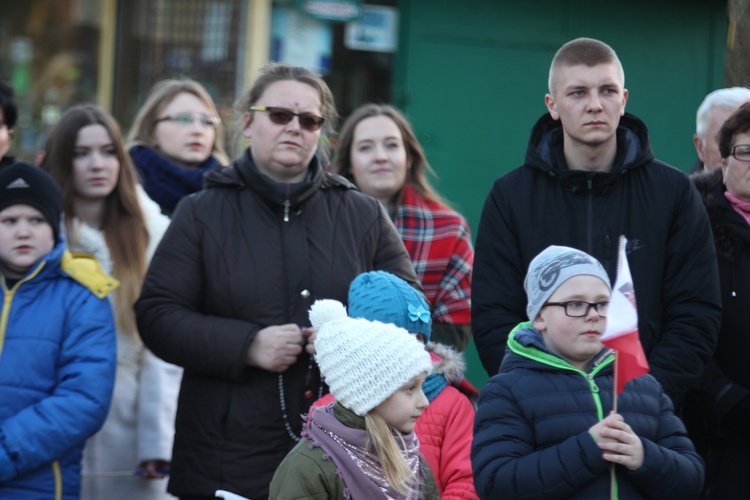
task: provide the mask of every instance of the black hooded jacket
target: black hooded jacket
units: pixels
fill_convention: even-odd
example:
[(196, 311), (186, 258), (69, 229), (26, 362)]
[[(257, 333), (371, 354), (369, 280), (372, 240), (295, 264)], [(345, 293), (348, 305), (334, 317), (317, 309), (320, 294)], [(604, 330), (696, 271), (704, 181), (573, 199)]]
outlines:
[(549, 245), (566, 245), (583, 250), (600, 260), (615, 283), (618, 238), (623, 234), (629, 239), (627, 251), (637, 297), (640, 337), (653, 374), (674, 401), (678, 401), (697, 379), (715, 347), (721, 314), (716, 257), (708, 219), (697, 192), (684, 173), (653, 158), (645, 125), (638, 118), (626, 113), (621, 119), (617, 134), (617, 153), (610, 173), (568, 170), (563, 151), (562, 124), (546, 114), (534, 125), (524, 165), (500, 177), (494, 184), (485, 202), (477, 235), (472, 292), (472, 323), (476, 346), (485, 369), (491, 376), (497, 372), (504, 353), (508, 333), (520, 322), (527, 320), (523, 280), (531, 260)]
[(284, 421), (298, 437), (302, 427), (302, 415), (307, 413), (321, 386), (319, 371), (305, 351), (283, 376), (246, 365), (246, 353), (257, 332), (266, 326), (290, 324), (309, 325), (308, 311), (315, 299), (328, 298), (346, 303), (349, 284), (359, 273), (377, 269), (391, 272), (419, 287), (408, 253), (381, 203), (360, 193), (345, 178), (323, 172), (317, 160), (313, 159), (306, 180), (293, 184), (279, 184), (259, 172), (247, 152), (233, 166), (212, 171), (206, 175), (206, 189), (181, 200), (153, 258), (136, 308), (139, 330), (145, 344), (159, 357), (184, 368), (175, 426), (176, 432), (168, 492), (180, 496), (212, 496), (218, 488), (255, 499), (266, 498), (273, 472), (295, 443), (287, 431)]
[(750, 305), (750, 226), (734, 209), (724, 194), (726, 190), (721, 168), (693, 175), (693, 180), (704, 201), (711, 223), (717, 251), (723, 309), (722, 322), (716, 351), (697, 386), (686, 399), (685, 420), (696, 446), (706, 460), (707, 498), (745, 498), (748, 490), (745, 474), (750, 466), (750, 412), (750, 371), (747, 367), (750, 344), (748, 332), (748, 312)]

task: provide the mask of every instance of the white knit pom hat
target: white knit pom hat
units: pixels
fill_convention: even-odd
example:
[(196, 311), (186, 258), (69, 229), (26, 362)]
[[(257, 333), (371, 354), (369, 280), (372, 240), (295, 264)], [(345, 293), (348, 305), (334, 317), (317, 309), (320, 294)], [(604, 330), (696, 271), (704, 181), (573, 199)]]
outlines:
[(342, 303), (334, 300), (317, 300), (308, 312), (311, 324), (317, 331), (314, 344), (316, 352), (315, 358), (322, 374), (336, 400), (359, 416), (363, 416), (384, 401), (414, 377), (431, 371), (431, 360), (423, 344), (405, 330), (394, 325), (360, 319), (349, 318)]

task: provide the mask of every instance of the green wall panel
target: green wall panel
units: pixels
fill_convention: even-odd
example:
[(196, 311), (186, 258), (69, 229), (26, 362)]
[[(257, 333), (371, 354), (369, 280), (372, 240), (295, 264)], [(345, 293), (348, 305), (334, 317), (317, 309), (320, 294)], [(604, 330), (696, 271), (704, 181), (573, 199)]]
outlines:
[[(583, 35), (600, 39), (614, 47), (624, 65), (629, 96), (627, 110), (642, 118), (649, 128), (656, 157), (687, 171), (696, 159), (692, 143), (696, 109), (707, 92), (723, 86), (723, 51), (726, 32), (726, 9), (725, 2), (698, 0), (652, 2), (636, 0), (627, 3), (586, 0), (516, 2), (481, 0), (406, 0), (398, 3), (401, 11), (400, 42), (394, 87), (394, 101), (407, 113), (439, 179), (437, 187), (468, 220), (475, 233), (483, 202), (494, 179), (522, 163), (531, 126), (546, 110), (544, 103), (549, 65), (556, 50), (566, 41)], [(487, 379), (472, 344), (467, 353), (469, 379), (479, 386)]]

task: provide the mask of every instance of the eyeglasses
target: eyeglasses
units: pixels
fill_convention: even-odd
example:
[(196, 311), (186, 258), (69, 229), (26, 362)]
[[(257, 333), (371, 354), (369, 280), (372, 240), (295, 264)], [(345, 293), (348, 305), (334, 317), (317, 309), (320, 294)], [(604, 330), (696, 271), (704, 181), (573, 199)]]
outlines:
[(155, 120), (154, 123), (159, 123), (165, 121), (172, 121), (182, 125), (192, 125), (197, 119), (204, 127), (215, 128), (222, 122), (218, 116), (207, 114), (181, 113), (176, 113), (161, 117)]
[(731, 152), (732, 156), (739, 161), (744, 162), (750, 162), (750, 144), (742, 144), (740, 145), (736, 145), (732, 147)]
[(324, 118), (310, 113), (296, 113), (286, 108), (280, 107), (258, 106), (251, 106), (249, 111), (264, 111), (269, 113), (269, 118), (273, 123), (281, 125), (287, 125), (297, 115), (300, 127), (305, 130), (312, 132), (319, 130), (325, 120)]
[(569, 301), (565, 302), (550, 302), (544, 303), (542, 307), (549, 306), (557, 306), (565, 308), (565, 314), (570, 317), (582, 317), (587, 316), (592, 308), (595, 309), (599, 316), (606, 319), (608, 308), (610, 303), (607, 301), (593, 303), (582, 301)]

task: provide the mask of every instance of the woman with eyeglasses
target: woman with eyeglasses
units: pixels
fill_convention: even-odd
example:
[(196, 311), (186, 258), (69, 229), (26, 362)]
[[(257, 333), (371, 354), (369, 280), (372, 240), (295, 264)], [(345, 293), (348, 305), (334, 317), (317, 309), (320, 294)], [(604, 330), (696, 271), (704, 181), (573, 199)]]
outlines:
[(465, 219), (448, 205), (430, 184), (426, 174), (433, 173), (408, 120), (400, 111), (389, 105), (367, 104), (356, 109), (343, 125), (334, 159), (333, 169), (357, 185), (362, 192), (379, 200), (385, 206), (405, 244), (432, 309), (432, 340), (463, 351), (471, 338), (470, 322), (471, 278), (474, 256), (469, 227)]
[(325, 171), (316, 154), (327, 145), (325, 138), (334, 131), (337, 114), (330, 89), (318, 74), (300, 67), (274, 63), (264, 68), (249, 90), (237, 102), (236, 111), (240, 128), (251, 144), (231, 166), (207, 173), (205, 190), (183, 199), (174, 214), (170, 228), (152, 260), (136, 310), (141, 336), (148, 347), (165, 360), (184, 367), (170, 480), (168, 491), (181, 498), (212, 498), (218, 488), (255, 499), (265, 499), (276, 467), (301, 438), (303, 418), (312, 403), (328, 391), (313, 358), (315, 334), (308, 324), (308, 310), (316, 299), (333, 299), (346, 302), (350, 282), (361, 272), (380, 269), (396, 274), (418, 288), (418, 281), (400, 237), (380, 203), (358, 192), (348, 180)]
[(115, 384), (110, 411), (102, 429), (88, 440), (84, 451), (81, 499), (167, 499), (165, 476), (169, 467), (181, 369), (158, 358), (145, 348), (138, 335), (133, 305), (138, 297), (148, 262), (169, 224), (169, 220), (138, 184), (136, 173), (125, 148), (119, 126), (110, 115), (93, 105), (80, 105), (67, 109), (46, 140), (42, 165), (62, 187), (65, 234), (70, 251), (93, 254), (100, 262), (104, 271), (121, 281), (112, 301), (117, 330), (117, 364)]
[(159, 204), (163, 213), (171, 217), (178, 201), (184, 196), (202, 189), (204, 173), (229, 163), (223, 147), (223, 127), (214, 102), (204, 87), (199, 83), (190, 79), (176, 80), (171, 79), (158, 82), (152, 89), (146, 101), (137, 114), (127, 140), (130, 153), (144, 187), (149, 196)]
[(750, 308), (750, 103), (744, 103), (724, 124), (719, 132), (718, 143), (722, 159), (721, 168), (698, 174), (692, 178), (701, 195), (709, 215), (717, 251), (722, 301), (722, 321), (715, 352), (697, 388), (688, 395), (683, 413), (690, 433), (706, 463), (706, 498), (744, 498), (747, 494), (746, 474), (750, 466), (750, 372), (747, 368), (747, 360), (750, 355), (750, 338), (748, 326), (748, 312)]

